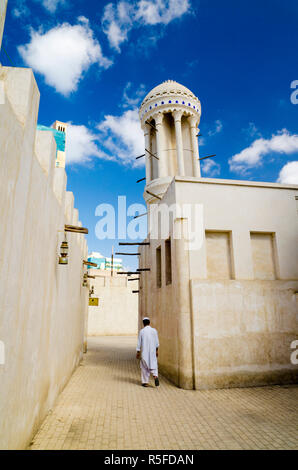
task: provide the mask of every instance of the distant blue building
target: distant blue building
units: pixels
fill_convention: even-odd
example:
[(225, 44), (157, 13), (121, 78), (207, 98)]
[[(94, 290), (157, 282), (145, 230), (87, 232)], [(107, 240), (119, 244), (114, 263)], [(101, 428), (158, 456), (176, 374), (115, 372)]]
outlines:
[(65, 158), (66, 140), (66, 136), (67, 124), (63, 123), (59, 121), (55, 121), (55, 123), (50, 127), (38, 124), (37, 126), (37, 130), (44, 131), (48, 131), (52, 132), (56, 142), (57, 151), (56, 152), (56, 167), (65, 167)]
[[(88, 257), (88, 261), (97, 264), (98, 268), (94, 268), (94, 267), (89, 265), (87, 266), (88, 268), (106, 270), (111, 270), (112, 266), (112, 259), (109, 257), (105, 257), (99, 253), (97, 252), (92, 252)], [(117, 271), (123, 269), (122, 260), (123, 259), (115, 258), (113, 260), (113, 270)]]

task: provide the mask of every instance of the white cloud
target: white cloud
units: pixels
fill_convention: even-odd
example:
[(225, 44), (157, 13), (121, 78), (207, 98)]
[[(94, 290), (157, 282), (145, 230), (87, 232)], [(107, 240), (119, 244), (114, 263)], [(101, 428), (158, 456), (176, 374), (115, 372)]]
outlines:
[[(67, 4), (67, 0), (35, 0), (36, 2), (41, 3), (44, 8), (50, 13), (52, 14), (56, 12), (58, 6), (63, 6)], [(31, 13), (29, 9), (26, 5), (27, 0), (15, 0), (14, 2), (15, 6), (13, 10), (12, 11), (13, 16), (17, 17), (18, 18), (22, 16), (29, 16), (27, 15)]]
[(261, 138), (254, 141), (251, 145), (232, 157), (229, 161), (230, 170), (244, 175), (248, 169), (259, 166), (262, 164), (263, 157), (271, 153), (276, 153), (289, 155), (298, 152), (298, 134), (291, 134), (285, 129), (284, 129), (275, 135), (272, 135), (271, 139), (267, 139)]
[(190, 11), (191, 6), (189, 0), (141, 0), (132, 2), (119, 1), (117, 4), (110, 3), (105, 6), (102, 21), (103, 30), (107, 36), (111, 47), (120, 52), (120, 45), (128, 39), (128, 34), (131, 29), (144, 25), (154, 25), (161, 24), (166, 25)]
[(298, 184), (298, 161), (291, 161), (293, 162), (289, 162), (285, 165), (284, 165), (279, 174), (278, 182), (280, 183), (291, 184)]
[(55, 13), (56, 9), (57, 9), (58, 5), (61, 5), (65, 4), (65, 0), (42, 0), (42, 2), (41, 2), (45, 9), (49, 11), (51, 13)]
[(218, 120), (217, 121), (216, 119), (215, 124), (214, 130), (210, 130), (208, 133), (208, 136), (213, 136), (221, 132), (223, 128), (223, 126), (222, 121)]
[(122, 103), (122, 107), (125, 108), (129, 108), (127, 107), (133, 108), (140, 104), (140, 100), (143, 98), (146, 93), (146, 88), (144, 84), (141, 84), (138, 88), (133, 90), (132, 82), (128, 82), (125, 87), (123, 92)]
[(203, 173), (210, 177), (217, 176), (220, 174), (220, 170), (221, 168), (219, 164), (210, 159), (206, 159), (202, 164), (202, 166), (201, 168)]
[(132, 21), (131, 16), (128, 14), (132, 7), (129, 3), (124, 2), (120, 2), (117, 6), (111, 3), (107, 4), (104, 9), (104, 12), (102, 20), (102, 25), (104, 33), (107, 35), (110, 45), (113, 48), (120, 52), (120, 48), (119, 45), (127, 39), (127, 32), (131, 29)]
[(16, 18), (25, 17), (29, 15), (30, 13), (30, 11), (27, 6), (25, 2), (25, 0), (16, 0), (15, 2), (15, 6), (12, 10), (12, 16), (14, 16)]
[(242, 131), (246, 136), (251, 138), (256, 136), (261, 137), (261, 133), (259, 132), (257, 127), (256, 126), (253, 122), (249, 122), (249, 124), (247, 128), (243, 128)]
[(152, 25), (159, 24), (157, 23), (168, 24), (173, 20), (180, 17), (187, 12), (190, 8), (190, 4), (189, 0), (158, 0), (152, 1), (146, 0), (142, 0), (137, 3), (137, 9), (135, 18), (140, 20), (145, 24)]
[(89, 130), (86, 126), (82, 125), (73, 125), (72, 123), (68, 123), (67, 129), (66, 150), (66, 164), (79, 164), (77, 163), (83, 164), (88, 162), (94, 157), (106, 159), (110, 159), (108, 155), (104, 152), (99, 149), (98, 144), (98, 136)]
[(106, 115), (103, 120), (97, 125), (96, 130), (92, 131), (83, 125), (75, 125), (70, 122), (68, 123), (66, 145), (66, 164), (84, 164), (90, 162), (94, 157), (106, 160), (115, 161), (123, 165), (140, 166), (144, 164), (144, 159), (135, 160), (136, 157), (144, 152), (144, 135), (140, 125), (138, 110), (135, 108), (123, 112), (120, 116)]
[(56, 91), (66, 96), (77, 89), (79, 81), (92, 64), (97, 63), (101, 68), (106, 69), (113, 63), (110, 60), (103, 56), (100, 44), (94, 37), (88, 21), (85, 17), (78, 18), (79, 23), (73, 26), (67, 23), (58, 26), (44, 33), (39, 31), (31, 30), (31, 39), (29, 43), (18, 47), (18, 50), (25, 63), (35, 71), (43, 75), (47, 84), (54, 87)]
[(144, 152), (144, 135), (141, 128), (137, 109), (126, 110), (122, 115), (118, 116), (107, 115), (101, 123), (97, 127), (100, 132), (101, 132), (103, 145), (104, 145), (111, 158), (123, 164), (132, 164), (132, 166), (137, 166), (143, 164), (143, 159), (135, 160), (136, 157)]

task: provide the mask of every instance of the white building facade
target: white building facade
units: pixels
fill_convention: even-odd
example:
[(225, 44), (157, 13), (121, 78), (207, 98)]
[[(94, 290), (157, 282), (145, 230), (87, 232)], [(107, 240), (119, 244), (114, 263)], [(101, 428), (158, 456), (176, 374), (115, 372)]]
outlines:
[(98, 269), (89, 269), (90, 276), (95, 277), (90, 279), (91, 294), (89, 299), (88, 322), (88, 335), (93, 336), (104, 335), (111, 336), (115, 335), (120, 336), (131, 336), (137, 334), (138, 326), (138, 295), (136, 291), (138, 290), (138, 281), (132, 279), (134, 278), (126, 275), (121, 275), (114, 271), (113, 276), (111, 271)]
[(0, 0), (0, 45), (1, 47), (3, 32), (4, 28), (6, 11), (7, 5), (7, 0)]
[(140, 109), (141, 124), (145, 134), (146, 162), (146, 185), (144, 195), (148, 208), (148, 244), (140, 247), (140, 268), (150, 268), (141, 272), (139, 303), (139, 320), (146, 314), (159, 331), (160, 343), (159, 365), (162, 372), (180, 387), (189, 389), (217, 388), (291, 382), (297, 380), (297, 366), (291, 363), (291, 344), (298, 337), (297, 324), (298, 261), (297, 256), (298, 221), (297, 216), (298, 186), (205, 178), (200, 177), (198, 142), (197, 138), (201, 112), (200, 102), (190, 90), (173, 81), (167, 81), (152, 90), (145, 98)]
[[(56, 167), (56, 145), (53, 132), (36, 131), (40, 95), (32, 70), (24, 68), (0, 67), (0, 277), (0, 449), (25, 449), (81, 360), (86, 343), (88, 304), (88, 286), (82, 286), (86, 269), (83, 263), (89, 252), (84, 234), (64, 232), (65, 225), (81, 226), (78, 210), (74, 206), (74, 194), (66, 190), (67, 179), (65, 169)], [(59, 265), (60, 249), (66, 235), (68, 246), (68, 264)], [(0, 2), (0, 43), (5, 10), (5, 2)]]

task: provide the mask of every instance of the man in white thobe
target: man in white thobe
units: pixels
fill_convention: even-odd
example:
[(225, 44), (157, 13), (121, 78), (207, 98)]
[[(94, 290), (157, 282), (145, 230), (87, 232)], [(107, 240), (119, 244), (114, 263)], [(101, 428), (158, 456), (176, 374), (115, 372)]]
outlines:
[(150, 326), (150, 320), (147, 316), (143, 320), (144, 328), (140, 330), (138, 338), (137, 351), (136, 359), (140, 359), (141, 374), (142, 382), (142, 386), (147, 387), (149, 382), (150, 374), (152, 374), (155, 380), (155, 385), (159, 387), (158, 370), (158, 366), (157, 362), (159, 343), (157, 330)]

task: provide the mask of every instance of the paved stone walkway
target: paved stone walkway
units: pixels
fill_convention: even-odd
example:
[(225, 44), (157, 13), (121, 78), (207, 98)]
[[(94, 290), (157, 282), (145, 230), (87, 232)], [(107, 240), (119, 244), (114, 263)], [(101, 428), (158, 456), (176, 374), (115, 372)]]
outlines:
[(82, 364), (75, 372), (59, 397), (53, 410), (49, 413), (35, 437), (30, 449), (171, 449), (297, 449), (298, 435), (297, 403), (298, 395), (298, 387), (293, 386), (281, 387), (277, 386), (239, 389), (202, 391), (187, 391), (179, 389), (161, 376), (161, 387), (155, 388), (153, 381), (150, 388), (140, 387), (140, 370), (135, 357), (136, 337), (98, 337), (89, 339), (89, 350)]

